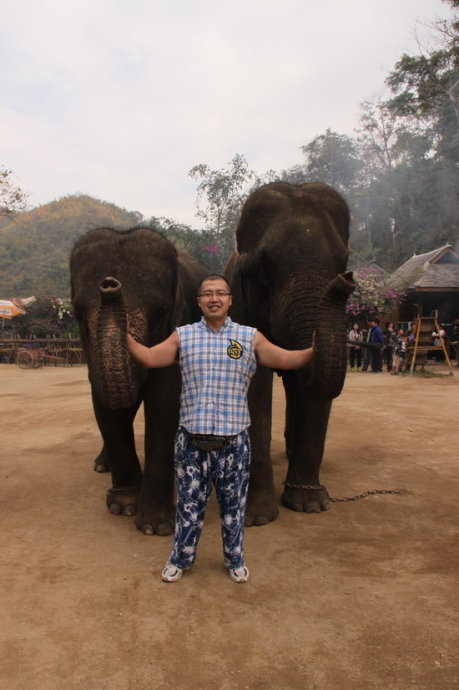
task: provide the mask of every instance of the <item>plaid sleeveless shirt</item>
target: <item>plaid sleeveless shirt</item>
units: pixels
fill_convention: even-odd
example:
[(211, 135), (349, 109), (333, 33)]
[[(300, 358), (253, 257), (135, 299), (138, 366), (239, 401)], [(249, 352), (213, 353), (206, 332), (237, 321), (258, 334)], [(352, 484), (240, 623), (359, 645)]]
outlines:
[(247, 402), (247, 393), (251, 378), (256, 371), (256, 359), (253, 345), (256, 329), (235, 323), (227, 316), (224, 326), (216, 332), (209, 328), (203, 317), (200, 322), (176, 328), (179, 339), (179, 362), (182, 378), (180, 423), (189, 433), (212, 434), (225, 436), (238, 434), (250, 425), (250, 418)]

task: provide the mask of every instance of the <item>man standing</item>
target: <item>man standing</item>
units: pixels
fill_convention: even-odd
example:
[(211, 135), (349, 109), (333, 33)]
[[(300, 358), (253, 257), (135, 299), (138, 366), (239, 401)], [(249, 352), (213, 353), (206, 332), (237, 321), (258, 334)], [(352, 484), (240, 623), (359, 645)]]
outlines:
[(371, 323), (371, 332), (370, 348), (371, 356), (371, 368), (372, 372), (377, 373), (382, 372), (382, 350), (384, 342), (384, 335), (379, 323), (379, 319), (375, 317)]
[(180, 579), (184, 570), (190, 569), (195, 560), (197, 547), (203, 524), (205, 509), (214, 483), (219, 504), (223, 545), (224, 561), (233, 582), (247, 582), (249, 572), (244, 560), (243, 544), (245, 512), (250, 466), (249, 414), (247, 402), (247, 391), (258, 362), (267, 367), (279, 369), (298, 369), (312, 361), (314, 354), (313, 348), (289, 351), (274, 345), (254, 328), (234, 323), (227, 314), (232, 302), (229, 284), (222, 276), (214, 275), (204, 279), (199, 288), (198, 303), (203, 315), (200, 322), (178, 328), (164, 341), (148, 349), (128, 335), (128, 347), (131, 355), (145, 367), (166, 367), (178, 361), (182, 376), (180, 419), (174, 447), (177, 500), (175, 532), (171, 555), (162, 573), (163, 582), (174, 582)]
[(370, 346), (373, 329), (372, 326), (372, 321), (368, 329), (368, 330), (363, 329), (363, 334), (362, 334), (364, 346), (363, 353), (363, 360), (361, 372), (367, 372), (370, 364), (371, 358)]

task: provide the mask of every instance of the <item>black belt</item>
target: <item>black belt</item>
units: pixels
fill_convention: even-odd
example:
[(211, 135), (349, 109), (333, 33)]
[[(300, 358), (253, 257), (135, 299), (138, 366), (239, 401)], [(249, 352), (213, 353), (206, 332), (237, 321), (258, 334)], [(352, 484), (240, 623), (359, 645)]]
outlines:
[(189, 443), (195, 448), (208, 452), (218, 450), (222, 448), (232, 440), (233, 436), (222, 436), (207, 434), (189, 434)]

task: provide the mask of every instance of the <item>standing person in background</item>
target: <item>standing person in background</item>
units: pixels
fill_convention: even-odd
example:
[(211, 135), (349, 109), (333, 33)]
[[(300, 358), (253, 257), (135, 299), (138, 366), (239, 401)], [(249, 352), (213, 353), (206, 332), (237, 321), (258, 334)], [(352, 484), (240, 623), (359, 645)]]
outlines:
[(229, 285), (223, 276), (213, 275), (201, 282), (197, 298), (203, 316), (200, 322), (178, 328), (164, 341), (150, 348), (143, 346), (128, 335), (128, 351), (142, 366), (155, 368), (169, 366), (178, 361), (182, 376), (179, 427), (175, 439), (174, 452), (177, 498), (175, 533), (171, 554), (162, 572), (162, 581), (175, 582), (182, 577), (183, 571), (191, 568), (195, 560), (197, 547), (204, 521), (205, 510), (214, 483), (220, 508), (224, 563), (233, 582), (243, 583), (249, 579), (249, 570), (245, 564), (243, 545), (245, 510), (250, 468), (249, 412), (247, 402), (247, 390), (258, 363), (274, 369), (299, 369), (311, 362), (314, 356), (313, 347), (302, 350), (285, 350), (273, 344), (254, 328), (233, 323), (228, 314), (232, 299)]
[[(442, 347), (442, 341), (445, 342), (446, 333), (444, 329), (442, 324), (440, 327), (438, 332), (434, 331), (432, 333), (433, 345), (436, 347)], [(434, 353), (434, 357), (437, 362), (440, 362), (444, 360), (444, 354), (442, 350), (435, 350)]]
[(370, 364), (371, 357), (370, 348), (370, 344), (372, 333), (371, 323), (368, 329), (363, 328), (362, 331), (363, 355), (362, 367), (361, 372), (367, 372)]
[(397, 333), (393, 322), (387, 322), (386, 327), (384, 333), (384, 358), (386, 365), (387, 371), (389, 374), (392, 370), (393, 363), (393, 359), (396, 343), (397, 337)]
[(379, 324), (379, 318), (373, 318), (371, 331), (370, 347), (371, 369), (373, 373), (378, 373), (382, 372), (382, 351), (384, 340), (383, 332)]
[(394, 351), (394, 361), (392, 374), (396, 375), (402, 372), (404, 368), (406, 357), (406, 340), (407, 340), (403, 327), (398, 332), (396, 338), (396, 343)]
[(362, 351), (361, 344), (363, 340), (363, 336), (358, 324), (359, 323), (353, 323), (353, 328), (349, 331), (348, 336), (349, 358), (349, 363), (352, 372), (356, 369), (360, 371), (362, 355)]

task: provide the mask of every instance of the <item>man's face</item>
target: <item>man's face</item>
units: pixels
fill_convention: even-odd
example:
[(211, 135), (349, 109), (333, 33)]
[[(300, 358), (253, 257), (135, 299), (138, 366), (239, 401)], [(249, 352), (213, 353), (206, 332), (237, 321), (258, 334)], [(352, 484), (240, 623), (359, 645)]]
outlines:
[(218, 320), (226, 318), (230, 307), (232, 303), (232, 299), (228, 285), (223, 279), (216, 279), (214, 280), (208, 280), (203, 282), (200, 288), (200, 292), (197, 298), (198, 304), (202, 312), (205, 319), (209, 321)]

